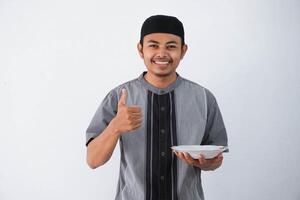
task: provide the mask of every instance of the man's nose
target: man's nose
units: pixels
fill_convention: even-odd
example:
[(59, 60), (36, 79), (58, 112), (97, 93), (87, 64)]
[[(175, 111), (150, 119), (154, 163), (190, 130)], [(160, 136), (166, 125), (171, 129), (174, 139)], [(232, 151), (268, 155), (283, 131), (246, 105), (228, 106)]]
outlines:
[(158, 51), (157, 56), (159, 56), (161, 58), (167, 57), (167, 50), (164, 48), (160, 48)]

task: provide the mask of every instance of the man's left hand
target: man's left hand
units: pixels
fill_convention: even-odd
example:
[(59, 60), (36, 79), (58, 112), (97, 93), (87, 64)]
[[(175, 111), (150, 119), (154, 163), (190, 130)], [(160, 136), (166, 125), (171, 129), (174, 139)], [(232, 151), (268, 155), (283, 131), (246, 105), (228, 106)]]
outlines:
[(207, 171), (214, 170), (221, 166), (223, 160), (223, 156), (221, 152), (219, 155), (212, 159), (205, 159), (203, 155), (199, 155), (201, 156), (197, 159), (193, 159), (189, 154), (184, 152), (180, 152), (174, 151), (175, 155), (187, 163), (187, 164), (198, 167), (199, 168), (202, 170)]

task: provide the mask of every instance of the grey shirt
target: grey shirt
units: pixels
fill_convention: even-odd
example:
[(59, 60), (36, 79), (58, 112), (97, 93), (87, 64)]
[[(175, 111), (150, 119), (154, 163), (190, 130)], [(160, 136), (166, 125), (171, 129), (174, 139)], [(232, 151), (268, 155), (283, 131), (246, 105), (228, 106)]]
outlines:
[(183, 78), (177, 74), (177, 80), (166, 88), (157, 88), (147, 82), (144, 78), (145, 71), (139, 77), (123, 84), (111, 90), (106, 96), (97, 110), (86, 132), (86, 145), (104, 130), (115, 116), (117, 112), (117, 106), (121, 93), (121, 89), (125, 88), (127, 92), (126, 104), (129, 106), (134, 105), (138, 105), (142, 108), (143, 120), (142, 124), (139, 129), (129, 133), (122, 134), (119, 141), (121, 153), (121, 158), (120, 171), (116, 196), (115, 200), (158, 200), (162, 199), (171, 200), (203, 200), (204, 198), (201, 180), (201, 169), (191, 166), (178, 159), (172, 152), (170, 147), (177, 145), (220, 145), (227, 146), (227, 136), (226, 131), (220, 111), (215, 98), (211, 92), (198, 84)]

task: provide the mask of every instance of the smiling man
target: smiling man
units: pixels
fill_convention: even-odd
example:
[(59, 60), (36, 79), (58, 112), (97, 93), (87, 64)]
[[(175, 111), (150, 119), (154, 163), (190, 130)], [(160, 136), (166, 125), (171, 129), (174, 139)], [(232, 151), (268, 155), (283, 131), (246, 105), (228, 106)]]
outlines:
[(119, 140), (121, 151), (121, 159), (119, 179), (115, 200), (203, 200), (204, 196), (201, 181), (201, 170), (214, 170), (221, 166), (223, 158), (222, 153), (213, 159), (206, 160), (202, 155), (199, 159), (193, 159), (190, 155), (172, 151), (170, 147), (178, 145), (218, 145), (227, 146), (227, 135), (220, 111), (215, 98), (211, 92), (198, 84), (181, 77), (176, 70), (187, 49), (184, 39), (184, 29), (182, 24), (175, 16), (155, 15), (146, 19), (142, 26), (140, 41), (137, 46), (140, 57), (144, 60), (147, 71), (143, 72), (139, 77), (116, 87), (107, 94), (95, 114), (86, 132), (87, 162), (91, 168), (96, 168), (106, 163), (110, 158)]

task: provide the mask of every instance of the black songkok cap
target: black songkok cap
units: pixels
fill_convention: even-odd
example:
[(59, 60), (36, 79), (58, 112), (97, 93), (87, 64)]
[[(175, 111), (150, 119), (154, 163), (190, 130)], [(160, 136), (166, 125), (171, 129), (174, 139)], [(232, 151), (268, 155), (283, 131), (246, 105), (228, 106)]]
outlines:
[(182, 43), (183, 45), (184, 43), (184, 31), (183, 24), (176, 17), (163, 15), (155, 15), (146, 19), (143, 24), (141, 30), (140, 42), (142, 45), (144, 36), (153, 33), (168, 33), (176, 35), (180, 37), (181, 37)]

